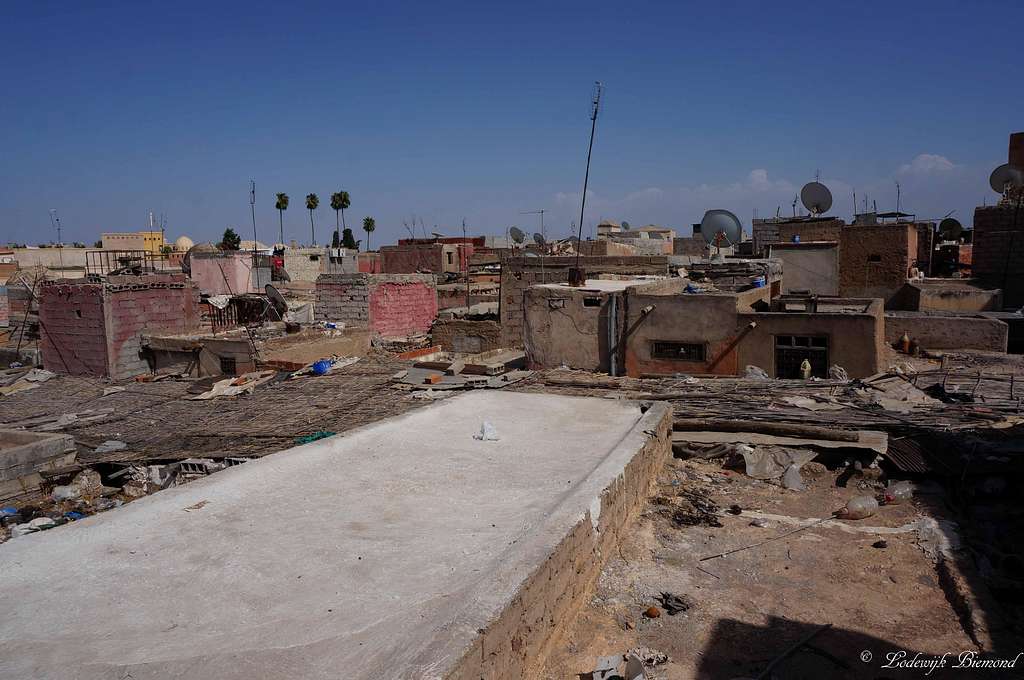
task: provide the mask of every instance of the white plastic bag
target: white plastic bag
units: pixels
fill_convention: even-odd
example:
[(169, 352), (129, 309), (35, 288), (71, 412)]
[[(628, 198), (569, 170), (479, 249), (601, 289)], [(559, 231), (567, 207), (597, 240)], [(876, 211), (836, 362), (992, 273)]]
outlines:
[(482, 441), (497, 441), (500, 439), (493, 424), (486, 420), (482, 422), (480, 432), (473, 435), (474, 439)]

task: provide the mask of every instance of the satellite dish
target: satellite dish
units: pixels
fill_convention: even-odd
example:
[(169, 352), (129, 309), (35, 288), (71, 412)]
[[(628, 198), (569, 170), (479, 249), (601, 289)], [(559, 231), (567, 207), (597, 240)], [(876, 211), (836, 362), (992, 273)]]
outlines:
[(1024, 186), (1024, 170), (1009, 164), (1003, 164), (995, 169), (990, 176), (990, 186), (996, 193), (1003, 194), (1008, 185), (1013, 188), (1019, 188)]
[(628, 222), (626, 221), (622, 221), (621, 224), (621, 229), (624, 230), (629, 230), (630, 226)]
[(962, 226), (959, 221), (953, 218), (944, 218), (939, 225), (939, 231), (943, 238), (950, 241), (955, 240), (959, 237), (962, 232)]
[(514, 243), (518, 244), (522, 244), (525, 240), (526, 235), (522, 230), (517, 227), (513, 226), (509, 230), (510, 235)]
[(742, 227), (738, 218), (728, 210), (716, 209), (706, 212), (701, 222), (701, 233), (707, 235), (713, 240), (717, 240), (720, 235), (731, 243), (738, 243), (742, 236)]
[(825, 213), (832, 207), (832, 195), (829, 189), (825, 185), (816, 181), (805, 184), (802, 189), (800, 195), (802, 203), (807, 210), (816, 215)]
[(539, 233), (533, 233), (533, 239), (536, 244), (542, 247), (546, 246), (546, 241), (543, 235)]
[(268, 283), (265, 286), (265, 292), (271, 303), (278, 315), (278, 319), (283, 319), (288, 310), (287, 302), (285, 300), (278, 290), (271, 284)]

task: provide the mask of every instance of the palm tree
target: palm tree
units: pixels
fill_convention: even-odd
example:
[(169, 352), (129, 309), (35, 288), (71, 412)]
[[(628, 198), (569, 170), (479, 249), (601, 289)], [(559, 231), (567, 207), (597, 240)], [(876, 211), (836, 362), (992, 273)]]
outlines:
[[(344, 210), (350, 207), (350, 197), (347, 191), (334, 192), (331, 196), (331, 207), (336, 213), (336, 232), (340, 234), (340, 229), (345, 227), (344, 218)], [(338, 220), (338, 212), (341, 211), (341, 224), (339, 228)]]
[(285, 193), (277, 193), (275, 207), (279, 212), (280, 239), (279, 243), (284, 244), (283, 231), (283, 211), (287, 209), (289, 204), (289, 196)]
[(312, 240), (312, 245), (316, 245), (314, 220), (313, 215), (313, 211), (318, 208), (319, 202), (318, 196), (314, 193), (311, 193), (306, 196), (306, 207), (309, 211), (310, 215)]
[(370, 235), (375, 229), (375, 222), (374, 218), (368, 216), (364, 218), (363, 223), (363, 229), (367, 234), (367, 251), (371, 250), (370, 249)]

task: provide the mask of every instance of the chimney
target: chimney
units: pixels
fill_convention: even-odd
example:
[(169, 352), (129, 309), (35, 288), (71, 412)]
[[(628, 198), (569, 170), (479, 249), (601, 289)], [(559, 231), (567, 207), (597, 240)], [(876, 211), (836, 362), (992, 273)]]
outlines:
[(1010, 134), (1008, 157), (1008, 164), (1018, 167), (1024, 167), (1024, 131)]

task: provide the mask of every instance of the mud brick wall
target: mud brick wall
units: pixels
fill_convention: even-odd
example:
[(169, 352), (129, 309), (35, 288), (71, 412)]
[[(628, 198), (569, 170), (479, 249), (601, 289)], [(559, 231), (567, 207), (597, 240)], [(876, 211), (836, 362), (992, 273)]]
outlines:
[(103, 377), (107, 375), (108, 358), (102, 284), (84, 284), (62, 281), (45, 284), (39, 289), (40, 346), (44, 368), (57, 373), (72, 375)]
[(559, 643), (583, 605), (590, 599), (605, 562), (615, 552), (644, 505), (648, 492), (671, 454), (671, 408), (661, 403), (651, 408), (619, 447), (630, 448), (634, 454), (621, 474), (600, 493), (599, 516), (588, 512), (550, 553), (545, 561), (526, 580), (512, 601), (492, 624), (482, 631), (452, 671), (446, 675), (446, 680), (515, 680), (538, 677), (546, 658)]
[(820, 241), (832, 241), (839, 242), (844, 224), (842, 220), (836, 219), (824, 221), (778, 223), (778, 240), (785, 243), (792, 242), (794, 236), (799, 235), (801, 242)]
[(917, 340), (924, 349), (973, 349), (998, 352), (1006, 352), (1008, 343), (1009, 325), (1000, 320), (983, 316), (946, 314), (933, 312), (909, 312), (891, 311), (885, 313), (885, 342), (891, 346), (897, 344), (905, 332), (913, 340)]
[(344, 322), (348, 326), (367, 328), (383, 337), (397, 337), (427, 332), (437, 315), (438, 307), (435, 278), (432, 274), (324, 274), (317, 278), (314, 313), (316, 320)]
[(383, 246), (379, 249), (381, 265), (381, 270), (385, 273), (397, 274), (424, 271), (440, 273), (446, 269), (442, 259), (444, 248), (442, 244), (411, 244), (395, 246)]
[(1024, 304), (1024, 206), (1018, 210), (1016, 230), (1014, 227), (1014, 207), (1008, 203), (994, 206), (977, 207), (974, 214), (974, 235), (972, 251), (972, 276), (986, 284), (1003, 288), (1003, 299), (1005, 307), (1018, 307)]
[(434, 324), (431, 331), (432, 344), (441, 346), (444, 351), (478, 353), (501, 348), (501, 327), (496, 321), (490, 320), (439, 319)]
[(882, 298), (888, 307), (895, 302), (899, 292), (907, 282), (910, 269), (916, 260), (918, 244), (917, 227), (911, 223), (894, 225), (850, 226), (843, 229), (840, 241), (840, 273), (839, 292), (841, 297), (860, 298)]
[(765, 223), (754, 223), (752, 226), (752, 239), (754, 243), (754, 252), (755, 256), (762, 256), (768, 244), (775, 243), (780, 241), (779, 232), (779, 224), (774, 222), (769, 222)]
[[(559, 283), (568, 281), (568, 269), (576, 265), (576, 257), (509, 257), (502, 262), (499, 316), (502, 327), (502, 345), (506, 347), (523, 347), (524, 314), (524, 292), (531, 286), (544, 283)], [(579, 265), (586, 269), (588, 278), (598, 278), (601, 274), (630, 275), (668, 275), (668, 256), (608, 256), (604, 257), (579, 257)]]
[(108, 376), (115, 381), (149, 372), (149, 366), (141, 354), (141, 335), (145, 332), (185, 333), (200, 326), (199, 290), (187, 276), (174, 274), (137, 277), (108, 277), (104, 292), (107, 348), (108, 352)]
[(9, 324), (9, 306), (7, 290), (6, 286), (0, 286), (0, 327), (7, 327)]
[(673, 239), (673, 254), (685, 256), (704, 256), (709, 248), (708, 244), (701, 235), (697, 237), (679, 238)]

